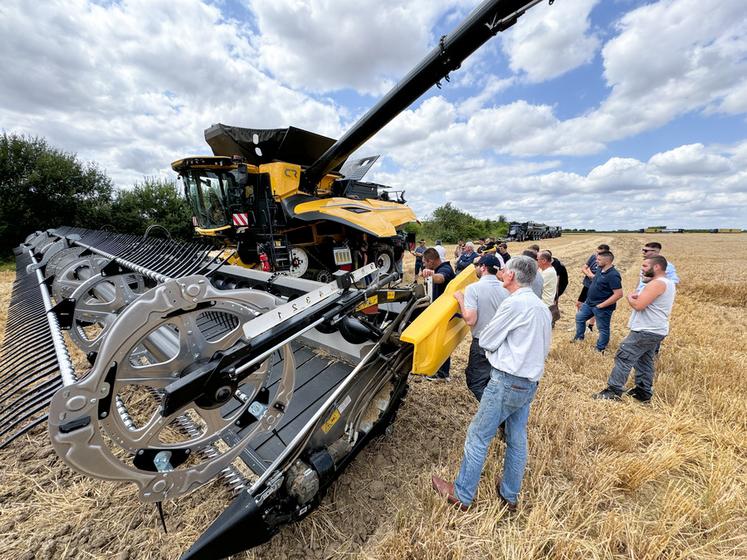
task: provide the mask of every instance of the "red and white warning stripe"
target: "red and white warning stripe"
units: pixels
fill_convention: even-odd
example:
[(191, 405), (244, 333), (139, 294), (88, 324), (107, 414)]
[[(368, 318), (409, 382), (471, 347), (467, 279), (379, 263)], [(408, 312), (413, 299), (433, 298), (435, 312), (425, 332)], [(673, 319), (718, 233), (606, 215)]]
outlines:
[(248, 213), (234, 213), (232, 216), (233, 225), (238, 226), (248, 226)]

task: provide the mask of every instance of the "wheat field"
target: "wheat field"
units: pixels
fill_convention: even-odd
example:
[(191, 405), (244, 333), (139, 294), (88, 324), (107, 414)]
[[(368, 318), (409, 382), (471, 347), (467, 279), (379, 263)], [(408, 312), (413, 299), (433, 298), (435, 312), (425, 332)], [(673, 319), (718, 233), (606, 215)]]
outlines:
[[(457, 347), (452, 360), (452, 383), (432, 384), (415, 378), (390, 434), (371, 443), (333, 485), (317, 511), (300, 523), (284, 527), (272, 541), (239, 557), (250, 559), (552, 559), (704, 559), (747, 558), (747, 240), (744, 235), (710, 234), (637, 235), (583, 234), (540, 242), (568, 267), (571, 284), (560, 302), (562, 317), (554, 330), (552, 350), (529, 419), (529, 460), (517, 514), (508, 514), (497, 501), (493, 481), (502, 466), (503, 444), (493, 443), (474, 508), (465, 514), (447, 506), (429, 487), (432, 473), (452, 481), (458, 469), (466, 428), (477, 407), (463, 379), (469, 340)], [(133, 486), (91, 480), (69, 470), (55, 455), (42, 428), (0, 451), (0, 559), (75, 558), (178, 558), (226, 505), (227, 491), (214, 483), (181, 500), (165, 504), (169, 534), (163, 534), (155, 509), (137, 502)], [(622, 403), (593, 401), (590, 394), (604, 387), (615, 353), (596, 354), (591, 336), (582, 344), (571, 344), (575, 299), (581, 287), (580, 266), (599, 243), (610, 243), (627, 292), (637, 284), (641, 243), (659, 240), (681, 275), (670, 334), (664, 341), (657, 365), (654, 400), (648, 407), (626, 398)], [(611, 349), (625, 336), (629, 309), (623, 301), (613, 316)], [(0, 272), (0, 323), (4, 324), (13, 272)], [(509, 243), (510, 254), (517, 254), (530, 243)]]

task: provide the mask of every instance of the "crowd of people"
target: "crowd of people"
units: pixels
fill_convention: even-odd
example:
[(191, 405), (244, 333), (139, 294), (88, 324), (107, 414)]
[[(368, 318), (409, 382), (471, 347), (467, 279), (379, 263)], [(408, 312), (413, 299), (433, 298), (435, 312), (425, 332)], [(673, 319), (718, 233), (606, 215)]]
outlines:
[[(533, 245), (519, 255), (510, 256), (506, 243), (481, 238), (478, 243), (459, 243), (454, 254), (455, 266), (446, 258), (447, 252), (439, 240), (429, 249), (422, 239), (413, 253), (416, 257), (416, 274), (432, 279), (433, 300), (441, 295), (450, 281), (464, 268), (473, 267), (478, 280), (453, 295), (458, 304), (461, 317), (471, 329), (472, 337), (465, 374), (468, 388), (478, 403), (478, 409), (468, 429), (460, 469), (453, 483), (432, 476), (432, 487), (450, 503), (466, 512), (473, 503), (490, 444), (500, 434), (506, 444), (501, 478), (495, 482), (499, 498), (509, 511), (516, 510), (527, 459), (527, 426), (531, 404), (544, 371), (545, 361), (549, 353), (554, 325), (560, 316), (558, 302), (568, 286), (568, 270), (549, 250)], [(607, 244), (600, 244), (582, 267), (583, 287), (576, 301), (575, 334), (570, 342), (578, 343), (597, 329), (596, 351), (604, 353), (609, 345), (611, 319), (619, 301), (624, 298), (632, 310), (628, 323), (629, 333), (618, 347), (606, 387), (591, 396), (596, 399), (619, 401), (625, 394), (642, 403), (649, 403), (653, 394), (656, 355), (669, 330), (669, 321), (679, 278), (673, 264), (660, 254), (662, 245), (651, 241), (643, 247), (639, 282), (633, 291), (624, 296), (621, 276), (614, 264), (614, 254)], [(431, 380), (450, 380), (450, 361), (449, 357)], [(625, 388), (633, 368), (635, 372), (633, 387)]]

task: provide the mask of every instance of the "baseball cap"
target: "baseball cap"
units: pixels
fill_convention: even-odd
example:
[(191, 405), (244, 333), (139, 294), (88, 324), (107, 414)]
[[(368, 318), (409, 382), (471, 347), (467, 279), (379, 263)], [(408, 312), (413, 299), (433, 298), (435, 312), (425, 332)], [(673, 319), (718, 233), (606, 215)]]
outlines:
[(478, 266), (485, 265), (489, 267), (495, 268), (497, 269), (502, 267), (499, 260), (494, 253), (489, 253), (482, 256), (477, 263)]

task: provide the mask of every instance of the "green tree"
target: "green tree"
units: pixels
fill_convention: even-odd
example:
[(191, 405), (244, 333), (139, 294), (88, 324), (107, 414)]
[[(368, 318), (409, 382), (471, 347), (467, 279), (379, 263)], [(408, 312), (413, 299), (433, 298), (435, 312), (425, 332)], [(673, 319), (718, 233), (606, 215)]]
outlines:
[(43, 139), (4, 133), (0, 137), (0, 255), (7, 256), (13, 248), (32, 232), (62, 225), (100, 227), (108, 221), (108, 206), (113, 188), (111, 180), (94, 163), (81, 163), (74, 154), (63, 152), (52, 147)]
[(440, 239), (447, 243), (454, 243), (460, 240), (475, 240), (481, 237), (505, 237), (509, 226), (504, 216), (500, 216), (499, 221), (487, 219), (478, 219), (466, 212), (456, 208), (450, 202), (435, 210), (430, 218), (423, 223), (422, 232), (429, 240)]
[(144, 182), (135, 184), (132, 189), (123, 189), (118, 191), (111, 206), (111, 224), (116, 231), (123, 233), (142, 234), (148, 226), (156, 224), (160, 225), (167, 229), (173, 237), (184, 239), (190, 239), (193, 234), (191, 218), (192, 214), (191, 209), (177, 187), (174, 181), (152, 178), (146, 178)]

